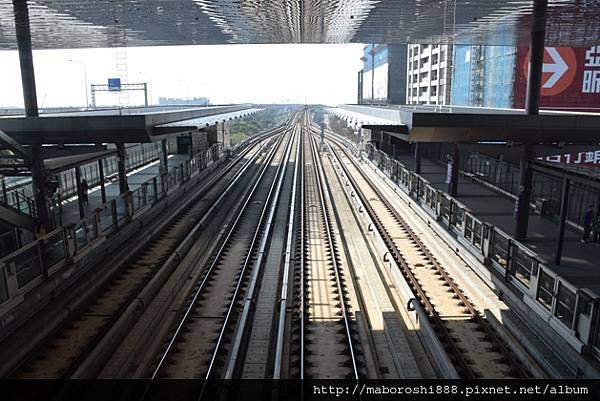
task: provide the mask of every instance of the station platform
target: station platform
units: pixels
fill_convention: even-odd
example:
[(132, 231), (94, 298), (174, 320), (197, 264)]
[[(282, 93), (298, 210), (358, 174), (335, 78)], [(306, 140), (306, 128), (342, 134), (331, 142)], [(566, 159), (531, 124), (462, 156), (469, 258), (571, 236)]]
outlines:
[[(149, 180), (159, 175), (159, 161), (157, 160), (142, 167), (134, 170), (127, 173), (127, 179), (130, 191), (133, 191)], [(81, 219), (79, 213), (78, 196), (73, 196), (62, 203), (62, 208), (60, 218), (61, 225), (77, 224)], [(102, 205), (102, 199), (100, 185), (89, 188), (88, 195), (89, 204), (84, 207), (86, 216)], [(105, 183), (106, 202), (110, 202), (113, 199), (119, 197), (119, 185), (117, 177), (113, 177), (113, 179)], [(190, 158), (188, 154), (171, 154), (168, 158), (168, 167), (170, 168), (178, 166)]]
[[(600, 245), (581, 242), (582, 233), (567, 225), (565, 233), (561, 265), (555, 265), (554, 260), (557, 248), (559, 227), (558, 221), (551, 218), (530, 213), (527, 240), (519, 241), (537, 254), (540, 259), (549, 268), (578, 288), (586, 287), (600, 294), (600, 267), (598, 263), (600, 259)], [(514, 207), (515, 201), (509, 197), (467, 176), (460, 174), (456, 199), (469, 209), (476, 217), (497, 227), (511, 236), (515, 230)], [(423, 158), (421, 166), (421, 176), (430, 182), (433, 187), (447, 193), (448, 189), (446, 167), (434, 161)], [(412, 154), (400, 154), (396, 159), (413, 172), (415, 163)]]

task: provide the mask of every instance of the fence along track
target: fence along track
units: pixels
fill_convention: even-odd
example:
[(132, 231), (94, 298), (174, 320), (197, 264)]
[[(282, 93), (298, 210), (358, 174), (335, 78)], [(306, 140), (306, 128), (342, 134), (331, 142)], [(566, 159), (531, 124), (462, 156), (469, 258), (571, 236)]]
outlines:
[(356, 164), (339, 143), (329, 138), (333, 153), (348, 176), (357, 194), (361, 199), (378, 230), (384, 239), (393, 258), (401, 269), (404, 276), (427, 313), (440, 339), (444, 344), (460, 375), (465, 378), (485, 378), (530, 377), (529, 373), (487, 323), (453, 280), (414, 232)]
[(72, 318), (60, 327), (18, 366), (14, 368), (11, 376), (17, 378), (55, 378), (68, 377), (78, 366), (109, 329), (162, 264), (171, 254), (179, 242), (189, 230), (202, 216), (204, 211), (213, 199), (221, 192), (220, 185), (235, 180), (235, 177), (244, 173), (254, 160), (255, 155), (242, 162), (247, 155), (251, 155), (253, 147), (249, 146), (233, 163), (210, 182), (201, 200), (193, 203), (170, 223), (166, 229), (103, 285), (101, 289), (90, 298), (80, 310), (75, 311)]

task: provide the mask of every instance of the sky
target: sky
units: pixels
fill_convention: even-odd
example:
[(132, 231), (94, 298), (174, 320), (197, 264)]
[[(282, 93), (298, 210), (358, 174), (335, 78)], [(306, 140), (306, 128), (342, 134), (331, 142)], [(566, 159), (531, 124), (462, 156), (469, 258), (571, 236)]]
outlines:
[[(212, 45), (126, 48), (128, 79), (130, 83), (149, 82), (150, 102), (157, 105), (159, 97), (178, 97), (183, 98), (208, 97), (212, 104), (245, 103), (319, 103), (331, 105), (356, 102), (357, 92), (357, 73), (361, 68), (362, 44), (330, 45), (287, 44), (283, 45)], [(86, 102), (84, 64), (89, 84), (106, 84), (107, 79), (116, 75), (117, 49), (75, 49), (71, 50), (46, 50), (34, 51), (34, 58), (38, 103), (39, 107), (84, 106)], [(18, 56), (17, 51), (0, 51), (0, 107), (23, 106)], [(102, 92), (98, 97), (98, 105), (114, 105), (119, 103), (117, 95)], [(131, 105), (143, 103), (143, 94), (132, 92), (129, 97)]]

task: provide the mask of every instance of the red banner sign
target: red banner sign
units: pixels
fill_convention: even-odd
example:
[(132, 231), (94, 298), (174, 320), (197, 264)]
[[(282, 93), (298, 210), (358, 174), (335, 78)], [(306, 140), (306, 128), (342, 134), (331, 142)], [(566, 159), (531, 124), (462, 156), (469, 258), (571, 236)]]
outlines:
[[(542, 108), (559, 110), (588, 111), (600, 112), (600, 45), (587, 48), (555, 47), (546, 47), (544, 57), (541, 97), (540, 104)], [(524, 108), (527, 83), (527, 75), (529, 64), (529, 52), (527, 47), (518, 47), (517, 54), (514, 93), (514, 108)]]

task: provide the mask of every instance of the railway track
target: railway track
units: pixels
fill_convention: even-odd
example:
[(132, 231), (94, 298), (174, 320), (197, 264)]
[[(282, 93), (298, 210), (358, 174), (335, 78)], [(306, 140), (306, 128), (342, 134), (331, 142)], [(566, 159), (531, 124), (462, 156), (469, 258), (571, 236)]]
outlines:
[(417, 300), (426, 312), (437, 336), (444, 346), (460, 377), (465, 378), (527, 378), (532, 376), (479, 312), (417, 235), (366, 175), (338, 141), (329, 136), (327, 141), (334, 156), (344, 171), (356, 193), (386, 244), (391, 256), (399, 267), (402, 274), (416, 296)]
[[(9, 376), (15, 378), (62, 378), (69, 377), (85, 359), (158, 270), (169, 257), (182, 239), (218, 197), (227, 185), (237, 181), (251, 170), (254, 163), (260, 157), (259, 146), (260, 141), (256, 140), (255, 144), (242, 151), (240, 156), (226, 168), (210, 180), (207, 184), (196, 196), (197, 201), (193, 202), (173, 217), (162, 232), (122, 267), (103, 284), (98, 291), (92, 294), (83, 302), (83, 306), (72, 312), (70, 318), (34, 349), (29, 355), (10, 371)], [(268, 134), (278, 134), (279, 129)]]
[(331, 379), (349, 378), (358, 379), (364, 375), (364, 364), (359, 352), (358, 337), (348, 295), (345, 275), (341, 265), (336, 242), (333, 233), (332, 215), (328, 205), (329, 195), (322, 166), (318, 154), (318, 144), (308, 135), (303, 135), (303, 141), (301, 185), (301, 233), (298, 246), (301, 259), (299, 264), (298, 307), (298, 364), (297, 375), (302, 379), (308, 378)]
[(220, 378), (228, 371), (227, 356), (231, 347), (236, 345), (235, 327), (244, 315), (244, 298), (248, 291), (249, 281), (258, 267), (256, 262), (263, 252), (259, 252), (269, 234), (270, 226), (267, 218), (277, 199), (278, 192), (276, 185), (283, 172), (291, 150), (292, 139), (289, 133), (281, 136), (278, 142), (273, 148), (257, 179), (247, 197), (241, 201), (243, 204), (234, 220), (228, 228), (218, 250), (200, 278), (165, 345), (150, 375), (151, 379), (162, 378)]

